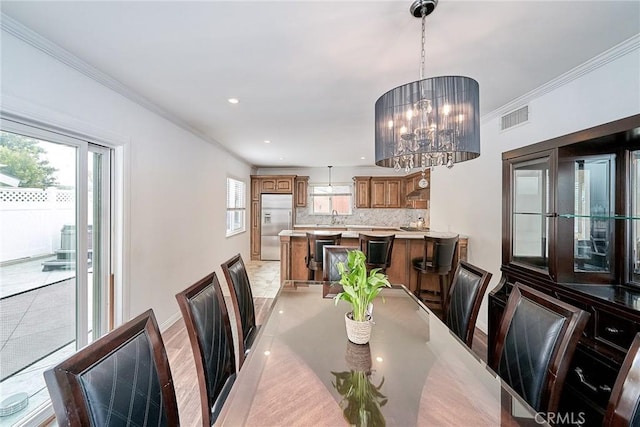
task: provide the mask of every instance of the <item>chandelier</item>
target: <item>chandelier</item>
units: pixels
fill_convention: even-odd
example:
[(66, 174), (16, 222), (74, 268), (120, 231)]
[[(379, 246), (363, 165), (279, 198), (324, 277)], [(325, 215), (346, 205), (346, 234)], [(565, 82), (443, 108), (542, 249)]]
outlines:
[(407, 173), (414, 168), (425, 168), (445, 164), (449, 169), (456, 163), (477, 158), (480, 153), (479, 85), (474, 79), (462, 76), (445, 76), (424, 78), (425, 60), (425, 19), (436, 7), (438, 0), (415, 0), (410, 8), (411, 15), (422, 20), (420, 80), (397, 87), (382, 95), (375, 103), (375, 162), (377, 166), (392, 167), (397, 171), (404, 169)]

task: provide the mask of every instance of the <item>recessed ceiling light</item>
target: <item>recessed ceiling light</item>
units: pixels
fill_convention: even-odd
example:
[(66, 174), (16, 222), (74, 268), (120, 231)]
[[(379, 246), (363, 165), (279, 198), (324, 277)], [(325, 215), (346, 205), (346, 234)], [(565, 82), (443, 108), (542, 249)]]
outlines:
[(229, 103), (234, 104), (238, 104), (239, 102), (240, 101), (236, 98), (229, 98), (228, 101)]
[(269, 144), (272, 142), (269, 140), (264, 140), (264, 143)]
[(362, 160), (365, 160), (365, 157), (363, 156), (359, 158)]
[(284, 157), (280, 157), (279, 160), (284, 160)]

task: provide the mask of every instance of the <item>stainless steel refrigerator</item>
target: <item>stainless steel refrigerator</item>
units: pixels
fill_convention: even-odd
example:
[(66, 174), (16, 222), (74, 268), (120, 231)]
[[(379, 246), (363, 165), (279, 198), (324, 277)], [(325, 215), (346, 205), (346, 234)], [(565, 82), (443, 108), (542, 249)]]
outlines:
[(261, 200), (261, 260), (280, 260), (280, 239), (278, 234), (283, 230), (292, 228), (292, 195), (280, 194), (263, 194)]

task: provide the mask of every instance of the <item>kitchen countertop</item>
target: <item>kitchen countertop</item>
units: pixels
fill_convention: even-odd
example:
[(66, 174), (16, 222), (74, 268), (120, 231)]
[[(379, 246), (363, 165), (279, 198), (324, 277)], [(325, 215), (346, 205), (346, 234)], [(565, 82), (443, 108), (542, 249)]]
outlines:
[[(449, 232), (444, 232), (428, 230), (420, 231), (404, 231), (399, 229), (395, 230), (391, 230), (390, 227), (379, 227), (378, 230), (372, 230), (370, 225), (366, 230), (371, 230), (366, 233), (369, 235), (388, 235), (392, 233), (396, 235), (396, 239), (423, 239), (425, 235), (428, 236), (445, 238), (455, 236), (457, 233)], [(284, 230), (279, 233), (279, 237), (306, 237), (306, 231), (300, 230)], [(343, 238), (353, 238), (357, 239), (359, 236), (359, 231), (355, 230), (343, 230), (341, 232)], [(317, 227), (324, 229), (322, 230), (313, 231), (313, 234), (332, 234), (339, 230), (326, 229), (329, 227)], [(332, 228), (339, 228), (344, 229), (346, 226), (336, 226)], [(467, 238), (467, 236), (459, 235), (460, 238)]]
[(400, 228), (392, 226), (384, 226), (366, 225), (344, 224), (297, 224), (293, 225), (294, 229), (337, 229), (370, 230), (386, 230), (401, 231)]

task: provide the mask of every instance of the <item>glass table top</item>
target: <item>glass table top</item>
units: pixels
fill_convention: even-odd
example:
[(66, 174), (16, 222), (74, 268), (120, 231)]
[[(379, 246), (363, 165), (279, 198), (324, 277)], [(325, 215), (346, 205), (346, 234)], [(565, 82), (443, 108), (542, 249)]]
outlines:
[(344, 316), (351, 307), (341, 300), (336, 306), (332, 297), (341, 287), (317, 282), (287, 281), (281, 289), (255, 343), (238, 376), (216, 425), (290, 426), (295, 425), (363, 425), (363, 416), (370, 425), (408, 426), (417, 425), (520, 425), (542, 420), (514, 393), (432, 313), (422, 305), (403, 287), (386, 288), (374, 302), (372, 335), (369, 345), (354, 345), (346, 339)]

